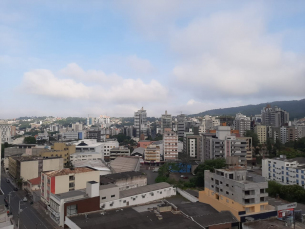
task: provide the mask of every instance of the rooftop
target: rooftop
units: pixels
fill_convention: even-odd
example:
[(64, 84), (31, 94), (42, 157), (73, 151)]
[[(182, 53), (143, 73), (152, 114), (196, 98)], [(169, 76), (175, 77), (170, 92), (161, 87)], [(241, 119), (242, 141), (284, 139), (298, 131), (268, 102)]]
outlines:
[(69, 217), (69, 219), (75, 223), (79, 228), (86, 229), (94, 229), (98, 228), (109, 229), (117, 228), (132, 229), (143, 229), (141, 228), (150, 229), (187, 229), (203, 229), (192, 221), (184, 217), (180, 214), (174, 214), (170, 212), (165, 212), (161, 213), (163, 219), (161, 220), (158, 219), (154, 212), (149, 211), (145, 211), (139, 212), (131, 208), (124, 208), (123, 210), (117, 211), (118, 210), (106, 211), (103, 215), (99, 212), (91, 214), (88, 214), (88, 219), (86, 219), (84, 215), (78, 215)]
[(14, 156), (12, 157), (13, 159), (21, 162), (26, 161), (31, 161), (42, 160), (46, 160), (53, 159), (62, 158), (60, 157), (48, 157), (46, 158), (38, 156), (33, 156), (27, 155), (29, 156)]
[(117, 173), (105, 175), (100, 176), (100, 184), (107, 184), (116, 182), (118, 180), (131, 178), (139, 176), (147, 176), (143, 173), (138, 171), (129, 171), (125, 172)]
[(123, 198), (131, 196), (136, 195), (153, 191), (161, 189), (166, 188), (172, 187), (173, 186), (165, 182), (160, 182), (162, 183), (159, 183), (143, 186), (140, 187), (127, 190), (124, 190), (120, 192), (120, 198)]
[(130, 171), (134, 171), (136, 168), (139, 162), (139, 158), (137, 157), (117, 157), (109, 163), (111, 167), (114, 171), (116, 173)]
[(99, 186), (99, 190), (105, 190), (106, 189), (118, 187), (117, 185), (113, 184), (108, 184), (106, 185), (101, 185)]
[(79, 167), (88, 167), (95, 170), (104, 171), (109, 171), (110, 173), (110, 169), (106, 166), (102, 160), (85, 160), (83, 161), (74, 161), (72, 162), (74, 166), (74, 167), (78, 168)]
[(41, 182), (41, 178), (39, 175), (39, 177), (28, 180), (28, 182), (29, 182), (33, 185), (39, 185)]
[(59, 199), (61, 200), (64, 199), (80, 196), (82, 199), (86, 193), (86, 189), (81, 189), (79, 190), (75, 190), (59, 194), (55, 194), (54, 196)]
[(97, 152), (76, 152), (71, 155), (71, 156), (86, 155), (101, 155), (101, 153)]
[(44, 172), (45, 175), (52, 177), (65, 175), (74, 174), (82, 173), (87, 172), (91, 172), (96, 170), (90, 168), (84, 167), (77, 167), (73, 169), (67, 168), (60, 170)]
[(249, 229), (258, 229), (256, 228), (263, 229), (268, 229), (272, 228), (277, 229), (286, 229), (290, 227), (285, 226), (285, 221), (281, 221), (275, 218), (269, 218), (269, 219), (253, 221), (254, 222), (245, 222), (243, 225)]

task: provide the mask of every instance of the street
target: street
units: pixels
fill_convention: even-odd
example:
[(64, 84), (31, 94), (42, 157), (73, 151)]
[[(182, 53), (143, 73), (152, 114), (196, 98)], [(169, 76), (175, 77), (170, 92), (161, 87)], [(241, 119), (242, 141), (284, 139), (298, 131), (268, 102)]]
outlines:
[[(30, 201), (26, 202), (21, 201), (20, 204), (20, 208), (24, 210), (20, 213), (20, 228), (23, 229), (51, 229), (55, 227), (53, 226), (49, 223), (42, 217), (39, 214), (33, 207), (29, 202)], [(7, 183), (6, 180), (7, 176), (4, 171), (1, 171), (1, 187), (4, 193), (4, 195), (7, 199), (8, 201), (8, 196), (9, 192), (13, 191), (11, 195), (11, 211), (13, 215), (14, 220), (17, 224), (18, 218), (19, 201), (22, 200), (25, 196), (25, 191), (22, 190), (14, 191), (13, 190), (13, 187), (11, 183)]]

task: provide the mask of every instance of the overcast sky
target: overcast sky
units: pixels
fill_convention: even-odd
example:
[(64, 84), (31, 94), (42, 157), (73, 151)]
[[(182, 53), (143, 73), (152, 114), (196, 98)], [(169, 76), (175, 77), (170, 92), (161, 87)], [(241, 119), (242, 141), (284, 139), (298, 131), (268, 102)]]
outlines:
[(148, 116), (160, 116), (166, 110), (175, 116), (181, 112), (191, 114), (215, 108), (221, 108), (281, 100), (303, 99), (305, 95), (305, 1), (284, 1), (278, 0), (262, 1), (172, 0), (49, 0), (0, 0), (0, 118), (16, 118), (20, 116), (44, 115), (63, 116), (95, 116), (103, 114), (111, 116), (133, 116), (133, 112), (143, 107), (147, 110)]

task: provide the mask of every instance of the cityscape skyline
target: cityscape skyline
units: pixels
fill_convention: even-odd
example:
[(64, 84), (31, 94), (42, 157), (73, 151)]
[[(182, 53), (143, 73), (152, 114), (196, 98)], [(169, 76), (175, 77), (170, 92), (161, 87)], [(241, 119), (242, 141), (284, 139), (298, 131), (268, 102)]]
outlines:
[(301, 99), (305, 96), (302, 86), (305, 82), (304, 52), (305, 47), (302, 41), (305, 37), (304, 25), (304, 2), (293, 3), (273, 1), (269, 2), (209, 1), (195, 1), (190, 4), (183, 1), (140, 1), (130, 1), (129, 5), (121, 1), (110, 2), (102, 1), (92, 1), (84, 3), (68, 1), (63, 5), (58, 1), (47, 2), (43, 4), (33, 0), (30, 5), (20, 1), (14, 3), (2, 0), (0, 13), (1, 53), (0, 62), (2, 85), (0, 105), (6, 109), (2, 110), (0, 119), (28, 115), (52, 115), (67, 116), (73, 113), (77, 116), (85, 116), (92, 113), (105, 113), (120, 117), (127, 116), (143, 106), (150, 111), (149, 116), (155, 116), (169, 109), (173, 115), (181, 113), (195, 113), (215, 108), (236, 106), (271, 101)]

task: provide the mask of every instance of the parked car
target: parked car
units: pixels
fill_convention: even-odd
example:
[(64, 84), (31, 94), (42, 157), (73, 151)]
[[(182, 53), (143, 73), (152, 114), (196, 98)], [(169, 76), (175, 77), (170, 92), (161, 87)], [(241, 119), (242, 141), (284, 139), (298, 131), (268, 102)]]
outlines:
[(25, 196), (23, 199), (23, 202), (27, 202), (27, 198)]
[(184, 175), (181, 175), (180, 178), (184, 179), (188, 179), (188, 177)]
[(160, 171), (159, 170), (159, 168), (155, 168), (151, 171), (156, 172)]
[(13, 188), (14, 191), (18, 191), (18, 188), (16, 187)]
[(6, 182), (9, 183), (10, 183), (10, 181), (7, 177)]

